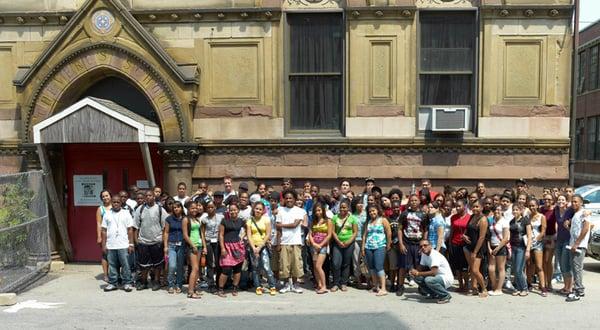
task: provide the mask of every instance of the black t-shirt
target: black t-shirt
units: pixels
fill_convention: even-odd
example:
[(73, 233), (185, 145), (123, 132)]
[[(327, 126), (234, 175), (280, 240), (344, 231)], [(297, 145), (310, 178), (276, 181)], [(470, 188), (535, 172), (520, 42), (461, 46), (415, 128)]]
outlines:
[(510, 228), (510, 240), (511, 246), (515, 247), (519, 246), (524, 248), (526, 246), (525, 242), (522, 237), (527, 234), (526, 227), (530, 225), (530, 221), (528, 217), (521, 217), (520, 222), (515, 219), (510, 221), (509, 230)]
[(401, 213), (400, 218), (400, 222), (403, 228), (403, 240), (413, 244), (417, 244), (422, 239), (428, 239), (425, 236), (425, 232), (427, 231), (429, 223), (429, 218), (427, 214), (421, 211), (416, 211), (408, 210)]
[(240, 241), (240, 237), (239, 236), (241, 229), (244, 225), (243, 219), (238, 217), (236, 220), (230, 219), (226, 219), (222, 220), (221, 224), (224, 228), (224, 242), (228, 243), (232, 243)]
[(400, 215), (399, 213), (396, 217), (393, 213), (389, 218), (390, 228), (391, 228), (392, 242), (393, 244), (397, 244), (399, 242), (398, 237), (398, 231), (400, 220)]

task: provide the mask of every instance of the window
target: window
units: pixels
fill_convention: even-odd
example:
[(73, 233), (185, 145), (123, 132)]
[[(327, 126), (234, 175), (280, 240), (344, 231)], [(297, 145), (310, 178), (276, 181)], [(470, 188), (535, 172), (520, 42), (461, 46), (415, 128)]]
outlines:
[(583, 51), (579, 53), (578, 84), (577, 89), (579, 94), (585, 92), (585, 76), (586, 58), (587, 52)]
[(343, 123), (343, 74), (344, 60), (343, 51), (344, 33), (343, 16), (339, 14), (288, 14), (287, 18), (289, 26), (289, 71), (288, 75), (289, 85), (289, 100), (290, 110), (288, 127), (291, 132), (296, 131), (308, 130), (337, 133), (341, 132)]
[(587, 120), (587, 160), (591, 160), (595, 159), (597, 153), (596, 152), (597, 142), (596, 144), (597, 138), (597, 117), (589, 117)]
[(598, 53), (599, 47), (597, 44), (595, 47), (591, 48), (590, 53), (590, 58), (589, 62), (590, 64), (589, 71), (588, 90), (594, 90), (598, 88)]
[(591, 203), (597, 204), (595, 203), (600, 203), (600, 190), (595, 190), (597, 191), (594, 191), (585, 196), (585, 197), (583, 198)]
[(429, 106), (435, 105), (439, 106), (444, 105), (470, 106), (473, 104), (475, 51), (475, 12), (420, 12), (420, 19), (420, 105)]

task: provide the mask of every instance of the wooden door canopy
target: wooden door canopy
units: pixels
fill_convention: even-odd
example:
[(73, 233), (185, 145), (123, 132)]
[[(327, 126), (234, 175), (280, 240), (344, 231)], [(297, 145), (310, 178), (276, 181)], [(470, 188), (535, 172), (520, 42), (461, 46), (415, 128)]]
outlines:
[(160, 129), (157, 124), (109, 100), (91, 97), (86, 97), (62, 111), (35, 125), (33, 130), (35, 143), (152, 143), (160, 143)]

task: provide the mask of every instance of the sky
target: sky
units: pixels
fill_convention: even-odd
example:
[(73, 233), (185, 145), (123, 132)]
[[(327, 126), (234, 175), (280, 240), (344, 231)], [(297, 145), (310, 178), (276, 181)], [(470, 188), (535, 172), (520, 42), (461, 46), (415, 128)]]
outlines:
[(580, 0), (580, 17), (579, 21), (580, 25), (580, 30), (583, 29), (589, 25), (600, 19), (600, 0)]

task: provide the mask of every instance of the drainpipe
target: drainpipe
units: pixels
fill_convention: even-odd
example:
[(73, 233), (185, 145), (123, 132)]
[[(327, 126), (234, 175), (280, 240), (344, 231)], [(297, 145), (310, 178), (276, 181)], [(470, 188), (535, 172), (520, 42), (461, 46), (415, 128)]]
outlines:
[(574, 187), (575, 177), (575, 138), (577, 133), (576, 130), (576, 117), (578, 81), (579, 65), (578, 61), (579, 57), (578, 55), (579, 37), (579, 8), (580, 0), (574, 0), (574, 30), (571, 72), (571, 84), (570, 121), (570, 135), (569, 170), (569, 185)]

